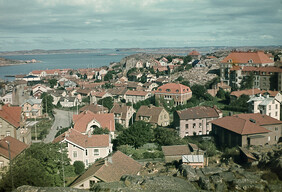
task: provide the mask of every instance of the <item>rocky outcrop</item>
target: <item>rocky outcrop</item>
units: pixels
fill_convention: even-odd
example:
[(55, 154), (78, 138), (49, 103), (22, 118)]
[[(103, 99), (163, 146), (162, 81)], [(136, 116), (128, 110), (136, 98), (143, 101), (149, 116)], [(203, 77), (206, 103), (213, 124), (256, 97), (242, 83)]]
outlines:
[(183, 179), (175, 177), (165, 176), (130, 176), (126, 175), (121, 178), (121, 181), (112, 183), (102, 183), (96, 184), (95, 188), (94, 186), (94, 191), (112, 191), (110, 192), (119, 191), (142, 191), (149, 192), (153, 191), (157, 192), (170, 191), (198, 191), (192, 183), (188, 182)]
[(19, 187), (12, 192), (16, 192), (44, 192), (42, 191), (47, 192), (55, 192), (53, 191), (60, 192), (86, 192), (89, 190), (84, 190), (71, 188), (57, 187), (37, 187), (24, 185), (24, 186)]

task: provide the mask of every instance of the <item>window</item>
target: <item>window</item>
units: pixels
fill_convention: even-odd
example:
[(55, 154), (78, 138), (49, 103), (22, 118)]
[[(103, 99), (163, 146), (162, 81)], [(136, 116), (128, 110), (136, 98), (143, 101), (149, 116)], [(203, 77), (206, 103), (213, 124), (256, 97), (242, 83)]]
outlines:
[(86, 148), (85, 152), (85, 155), (88, 156), (88, 150)]
[(269, 110), (271, 110), (271, 105), (269, 105)]
[(193, 128), (196, 128), (196, 123), (193, 123)]
[(10, 136), (11, 135), (10, 131), (6, 131), (6, 136)]
[(276, 109), (278, 109), (278, 104), (276, 104)]
[(275, 136), (275, 141), (278, 141), (278, 136)]
[(275, 116), (278, 116), (278, 112), (275, 112)]
[(201, 128), (202, 127), (202, 123), (199, 123), (199, 127)]
[(73, 157), (76, 158), (77, 156), (77, 151), (73, 151)]
[(270, 141), (270, 136), (268, 136), (268, 141)]
[(253, 63), (253, 60), (251, 59), (247, 62), (249, 63)]
[(269, 113), (270, 118), (271, 117), (271, 113)]
[(232, 59), (229, 59), (228, 62), (231, 63), (232, 63)]
[(187, 124), (185, 126), (187, 130), (189, 128), (189, 124)]
[(94, 156), (99, 156), (99, 149), (94, 149)]
[(85, 161), (86, 166), (88, 166), (88, 159), (86, 159), (86, 163)]
[(275, 127), (275, 131), (278, 131), (278, 127)]
[(170, 89), (166, 89), (167, 93), (168, 92), (172, 91)]

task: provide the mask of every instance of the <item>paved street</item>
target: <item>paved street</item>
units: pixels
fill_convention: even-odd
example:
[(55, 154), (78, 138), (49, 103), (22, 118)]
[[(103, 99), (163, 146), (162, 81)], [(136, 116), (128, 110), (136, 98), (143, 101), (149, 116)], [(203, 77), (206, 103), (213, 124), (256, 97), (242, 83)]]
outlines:
[(70, 125), (73, 113), (73, 111), (67, 111), (55, 109), (54, 110), (56, 114), (54, 114), (55, 118), (55, 120), (51, 129), (49, 133), (44, 140), (44, 143), (49, 143), (53, 141), (56, 134), (58, 130), (57, 131), (57, 127), (63, 127), (61, 128), (69, 127)]

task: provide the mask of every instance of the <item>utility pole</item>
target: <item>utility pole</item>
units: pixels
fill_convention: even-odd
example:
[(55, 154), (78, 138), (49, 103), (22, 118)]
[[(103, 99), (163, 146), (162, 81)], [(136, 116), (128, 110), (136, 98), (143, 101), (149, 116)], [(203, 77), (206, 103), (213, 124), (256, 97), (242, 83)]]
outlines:
[(36, 123), (37, 125), (36, 119), (36, 115), (35, 117), (35, 139), (37, 142), (37, 128)]
[(60, 144), (61, 150), (61, 162), (62, 166), (63, 178), (63, 185), (65, 188), (65, 180), (64, 167), (63, 160), (64, 162), (63, 157), (63, 153), (62, 146), (62, 142), (60, 143), (61, 145)]
[(11, 178), (12, 190), (13, 192), (14, 186), (13, 178), (12, 171), (12, 164), (11, 155), (10, 146), (10, 142), (9, 141), (5, 141), (8, 145), (9, 158), (10, 168), (10, 174)]

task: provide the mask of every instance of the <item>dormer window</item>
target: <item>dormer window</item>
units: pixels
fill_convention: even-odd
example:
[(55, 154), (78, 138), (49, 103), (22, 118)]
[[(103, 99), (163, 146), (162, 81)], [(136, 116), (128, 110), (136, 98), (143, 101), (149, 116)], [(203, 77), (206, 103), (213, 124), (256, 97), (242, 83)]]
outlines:
[(166, 89), (167, 93), (168, 92), (172, 91), (170, 89)]
[(231, 63), (232, 63), (232, 59), (229, 59), (228, 62)]
[(179, 92), (178, 88), (176, 91), (177, 92)]
[(162, 89), (159, 89), (159, 91), (162, 91)]
[(247, 62), (249, 63), (253, 63), (253, 60), (251, 59)]

